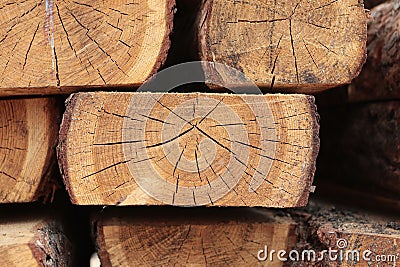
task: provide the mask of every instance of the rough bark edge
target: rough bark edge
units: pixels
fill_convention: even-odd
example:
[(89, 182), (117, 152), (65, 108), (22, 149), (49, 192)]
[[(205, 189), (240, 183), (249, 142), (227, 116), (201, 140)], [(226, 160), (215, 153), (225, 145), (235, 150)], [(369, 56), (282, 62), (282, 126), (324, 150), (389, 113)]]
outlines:
[[(365, 14), (365, 19), (363, 25), (363, 30), (365, 37), (365, 41), (363, 42), (362, 53), (362, 57), (360, 58), (358, 68), (353, 69), (353, 75), (348, 80), (335, 84), (289, 84), (278, 87), (278, 89), (274, 88), (270, 88), (271, 85), (263, 83), (257, 83), (257, 87), (258, 85), (264, 93), (293, 93), (314, 94), (319, 93), (331, 88), (338, 87), (350, 84), (361, 73), (363, 66), (366, 62), (367, 58), (367, 21), (369, 14), (367, 11)], [(198, 49), (198, 55), (200, 60), (213, 61), (209, 52), (211, 49), (206, 39), (210, 22), (210, 17), (209, 15), (212, 11), (213, 0), (203, 0), (202, 6), (200, 8), (200, 13), (198, 17), (196, 25)], [(225, 90), (214, 85), (210, 88), (219, 91), (225, 91)], [(365, 11), (363, 1), (359, 0), (359, 4)], [(206, 70), (210, 72), (210, 69)]]
[[(396, 81), (399, 85), (400, 80), (394, 75), (396, 67), (396, 56), (400, 58), (399, 48), (394, 50), (398, 51), (391, 54), (390, 50), (395, 46), (400, 44), (395, 36), (396, 22), (396, 18), (400, 19), (400, 15), (396, 14), (400, 11), (400, 5), (396, 5), (396, 1), (387, 0), (389, 1), (371, 1), (380, 3), (374, 7), (368, 14), (367, 49), (371, 55), (367, 58), (364, 70), (358, 78), (353, 81), (348, 90), (348, 95), (349, 102), (364, 102), (375, 101), (398, 100), (400, 96), (400, 87), (395, 85)], [(371, 75), (376, 77), (371, 77)]]
[(67, 157), (68, 143), (68, 133), (71, 125), (73, 112), (77, 104), (78, 94), (72, 94), (65, 102), (66, 107), (60, 127), (59, 134), (59, 142), (57, 148), (57, 154), (58, 162), (60, 170), (63, 180), (65, 186), (70, 197), (70, 199), (73, 204), (78, 204), (72, 188), (69, 182), (68, 161)]
[(306, 96), (307, 101), (312, 119), (312, 130), (313, 128), (312, 138), (313, 142), (312, 147), (312, 151), (310, 157), (310, 161), (307, 169), (304, 176), (306, 184), (305, 188), (302, 195), (296, 204), (299, 208), (307, 205), (309, 196), (310, 193), (314, 192), (315, 188), (313, 184), (316, 168), (316, 162), (319, 152), (320, 146), (320, 142), (319, 133), (320, 127), (319, 123), (320, 117), (317, 111), (317, 107), (315, 103), (315, 98), (312, 96)]
[[(34, 237), (29, 241), (28, 245), (33, 255), (39, 266), (44, 266), (48, 267), (57, 266), (70, 266), (71, 262), (71, 257), (72, 245), (69, 240), (64, 233), (62, 227), (55, 222), (50, 220), (46, 220), (45, 222), (40, 223), (32, 228), (32, 232), (36, 232), (35, 233)], [(59, 244), (63, 246), (60, 249)]]
[(200, 8), (200, 11), (196, 22), (196, 26), (195, 30), (197, 34), (198, 54), (200, 60), (204, 59), (208, 61), (212, 61), (212, 58), (210, 57), (208, 52), (210, 49), (206, 40), (206, 35), (207, 37), (210, 22), (210, 18), (209, 13), (213, 12), (212, 11), (212, 8), (213, 0), (203, 0), (203, 2)]
[(166, 31), (164, 37), (164, 39), (161, 45), (160, 51), (157, 58), (156, 62), (154, 66), (146, 80), (148, 79), (156, 73), (164, 65), (168, 55), (168, 52), (171, 46), (171, 35), (173, 31), (173, 24), (175, 12), (176, 2), (176, 0), (166, 0), (166, 10), (165, 14), (166, 22)]
[[(378, 238), (383, 236), (386, 226), (398, 232), (400, 237), (400, 224), (391, 214), (390, 216), (380, 215), (371, 211), (367, 212), (364, 210), (350, 210), (349, 208), (343, 209), (343, 206), (338, 209), (335, 206), (329, 205), (325, 202), (319, 203), (311, 202), (309, 206), (293, 210), (288, 212), (289, 216), (298, 224), (298, 242), (294, 249), (300, 251), (309, 249), (313, 249), (318, 255), (321, 251), (326, 250), (331, 247), (330, 242), (334, 239), (325, 237), (324, 233), (334, 234), (338, 240), (344, 234), (351, 234), (351, 231), (342, 228), (342, 224), (351, 223), (357, 224), (358, 229), (365, 229), (361, 234), (366, 235), (371, 234), (371, 238)], [(288, 266), (299, 267), (322, 266), (342, 266), (342, 262), (336, 261), (330, 261), (325, 257), (320, 261), (311, 262), (305, 261), (287, 261)], [(394, 233), (388, 233), (389, 237), (397, 238)], [(360, 265), (359, 262), (355, 267)]]
[(100, 220), (100, 216), (97, 216), (94, 220), (92, 230), (93, 228), (93, 232), (92, 234), (98, 256), (101, 262), (101, 266), (104, 267), (112, 267), (110, 256), (106, 248), (105, 238), (103, 230), (104, 226), (101, 219)]

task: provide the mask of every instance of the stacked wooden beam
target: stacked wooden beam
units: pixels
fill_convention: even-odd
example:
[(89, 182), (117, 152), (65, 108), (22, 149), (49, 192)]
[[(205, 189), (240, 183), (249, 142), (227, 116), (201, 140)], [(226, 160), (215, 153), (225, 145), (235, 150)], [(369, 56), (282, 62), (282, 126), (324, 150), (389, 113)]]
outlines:
[(308, 208), (295, 210), (288, 212), (261, 209), (218, 210), (214, 209), (193, 210), (137, 208), (128, 210), (123, 208), (107, 210), (95, 221), (94, 235), (103, 266), (119, 266), (123, 265), (138, 266), (225, 266), (229, 265), (242, 266), (365, 266), (370, 258), (370, 262), (378, 262), (379, 266), (395, 266), (399, 259), (400, 224), (383, 217), (335, 209), (324, 204), (311, 204)]
[(0, 188), (0, 203), (32, 202), (37, 200), (41, 197), (47, 197), (51, 194), (52, 172), (55, 166), (55, 148), (57, 141), (58, 124), (61, 116), (59, 104), (55, 98), (27, 98), (25, 99), (6, 99), (0, 100), (0, 129), (1, 133), (0, 138), (0, 177), (1, 181)]
[(65, 182), (73, 203), (88, 205), (163, 205), (168, 204), (194, 206), (200, 205), (289, 207), (304, 206), (312, 189), (312, 183), (319, 143), (317, 117), (312, 97), (301, 95), (260, 95), (194, 94), (172, 93), (165, 94), (137, 93), (97, 93), (77, 93), (69, 100), (60, 132), (59, 158)]
[(0, 262), (1, 266), (72, 266), (72, 245), (66, 234), (65, 222), (60, 216), (56, 216), (50, 212), (35, 208), (12, 206), (4, 206), (0, 208)]
[(356, 191), (363, 193), (362, 200), (365, 204), (373, 202), (383, 203), (391, 208), (400, 209), (400, 104), (399, 100), (400, 84), (400, 42), (398, 37), (400, 33), (400, 4), (395, 1), (389, 1), (371, 10), (371, 16), (369, 20), (368, 41), (368, 59), (359, 77), (351, 84), (339, 105), (332, 104), (319, 110), (325, 120), (326, 126), (322, 132), (322, 140), (327, 140), (321, 144), (326, 147), (325, 153), (321, 153), (319, 173), (321, 177), (332, 177), (324, 181), (331, 188), (332, 180), (340, 181), (340, 185), (352, 189), (352, 192), (344, 192), (345, 196)]
[(170, 44), (169, 37), (172, 28), (174, 0), (163, 0), (161, 1), (144, 1), (137, 3), (127, 1), (113, 2), (101, 2), (93, 3), (89, 1), (80, 2), (72, 1), (58, 1), (38, 2), (32, 1), (3, 3), (0, 12), (2, 26), (0, 30), (1, 39), (0, 46), (2, 53), (0, 64), (4, 67), (0, 77), (0, 95), (53, 94), (67, 93), (84, 90), (88, 87), (126, 86), (139, 85), (145, 81), (150, 75), (156, 72), (165, 61)]
[[(361, 0), (271, 1), (195, 1), (189, 4), (183, 0), (97, 1), (53, 1), (37, 2), (29, 1), (0, 3), (0, 66), (0, 154), (0, 203), (52, 202), (60, 173), (70, 202), (83, 212), (89, 211), (78, 206), (92, 206), (95, 214), (91, 218), (93, 237), (102, 266), (162, 266), (253, 265), (282, 266), (286, 261), (295, 266), (355, 265), (355, 258), (333, 259), (324, 254), (326, 250), (351, 248), (392, 257), (384, 261), (395, 264), (399, 253), (400, 229), (394, 218), (355, 215), (351, 212), (335, 210), (321, 204), (288, 211), (266, 208), (291, 208), (307, 206), (310, 194), (316, 190), (313, 182), (319, 145), (319, 118), (312, 94), (348, 84), (359, 75), (366, 58), (367, 16)], [(326, 136), (327, 140), (335, 141), (335, 149), (347, 148), (342, 159), (356, 159), (366, 178), (393, 199), (397, 196), (397, 139), (387, 139), (390, 133), (397, 137), (397, 101), (378, 103), (355, 108), (347, 118), (350, 125), (357, 119), (366, 123), (347, 128), (343, 136)], [(54, 216), (52, 211), (29, 216), (23, 211), (0, 207), (0, 266), (69, 266), (73, 252), (79, 250), (79, 238), (71, 245), (66, 229), (73, 221)], [(393, 1), (373, 9), (369, 32), (369, 57), (364, 71), (348, 90), (352, 101), (390, 99), (398, 96), (398, 11), (400, 3)], [(368, 80), (377, 69), (389, 90), (376, 91)], [(170, 68), (173, 64), (191, 60), (202, 61), (200, 69)], [(290, 258), (290, 251), (312, 253), (318, 256), (314, 259)], [(185, 87), (169, 88), (179, 76), (184, 76)], [(375, 177), (382, 165), (388, 178), (378, 182)], [(190, 80), (191, 74), (200, 70), (205, 79)], [(98, 212), (93, 206), (141, 206), (106, 208)], [(382, 117), (388, 118), (371, 127), (369, 121)], [(357, 155), (359, 142), (370, 148)], [(366, 85), (376, 95), (360, 93)], [(362, 136), (364, 132), (380, 137), (373, 139)], [(63, 105), (58, 101), (66, 99), (66, 108), (62, 119)], [(155, 82), (163, 72), (164, 82)], [(348, 142), (352, 133), (358, 142)], [(66, 208), (57, 202), (48, 206)], [(384, 148), (378, 153), (373, 152), (375, 147)], [(358, 261), (362, 264), (375, 259)], [(58, 140), (57, 159), (55, 148)]]

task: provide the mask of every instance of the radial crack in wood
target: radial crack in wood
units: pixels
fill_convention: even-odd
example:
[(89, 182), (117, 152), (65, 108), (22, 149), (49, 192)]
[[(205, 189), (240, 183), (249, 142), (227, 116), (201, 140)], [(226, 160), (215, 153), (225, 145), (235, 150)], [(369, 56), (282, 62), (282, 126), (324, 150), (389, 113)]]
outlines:
[(56, 163), (55, 146), (56, 148), (58, 133), (58, 124), (60, 120), (61, 112), (58, 105), (58, 101), (53, 98), (33, 98), (31, 99), (6, 99), (0, 100), (0, 203), (29, 202), (35, 201), (42, 196), (49, 197), (51, 193), (50, 188), (51, 175)]
[(53, 0), (39, 1), (29, 0), (27, 1), (4, 1), (0, 5), (0, 49), (2, 53), (0, 60), (0, 95), (35, 94), (59, 94), (82, 90), (86, 87), (101, 86), (129, 86), (141, 84), (150, 76), (158, 70), (165, 61), (170, 44), (169, 36), (171, 32), (175, 0), (93, 1), (89, 0), (77, 1), (65, 1)]
[(311, 93), (348, 83), (359, 74), (366, 57), (366, 16), (362, 2), (358, 0), (289, 1), (285, 0), (268, 0), (234, 1), (212, 0), (203, 2), (202, 13), (199, 17), (197, 25), (199, 33), (198, 37), (200, 45), (199, 51), (201, 59), (223, 63), (240, 70), (248, 77), (253, 80), (267, 92), (283, 90), (294, 92), (304, 92)]
[(167, 204), (189, 206), (203, 205), (287, 207), (302, 206), (307, 203), (309, 192), (313, 190), (312, 182), (319, 145), (319, 124), (313, 97), (301, 95), (254, 95), (150, 93), (98, 93), (77, 93), (69, 99), (61, 128), (58, 155), (64, 179), (72, 201), (76, 204), (119, 205), (156, 205)]

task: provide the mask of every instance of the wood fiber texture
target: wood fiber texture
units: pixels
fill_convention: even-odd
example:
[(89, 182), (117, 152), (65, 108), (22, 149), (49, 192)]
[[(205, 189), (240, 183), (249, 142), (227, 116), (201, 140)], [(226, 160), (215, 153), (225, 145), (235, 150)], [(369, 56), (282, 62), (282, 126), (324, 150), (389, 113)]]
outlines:
[(366, 16), (362, 2), (357, 0), (320, 1), (310, 0), (291, 1), (285, 0), (269, 0), (235, 1), (213, 0), (203, 2), (202, 14), (198, 20), (200, 52), (200, 58), (204, 60), (220, 62), (240, 70), (265, 91), (271, 92), (276, 91), (304, 92), (309, 93), (321, 91), (325, 89), (350, 83), (359, 73), (366, 57), (366, 41), (367, 37)]
[(0, 99), (0, 203), (31, 202), (35, 201), (42, 196), (47, 197), (50, 195), (49, 188), (56, 162), (56, 153), (55, 149), (57, 142), (59, 125), (61, 114), (58, 101), (54, 98), (32, 98), (28, 99)]
[(76, 204), (119, 205), (133, 205), (166, 204), (190, 206), (200, 205), (290, 207), (306, 205), (309, 191), (313, 191), (312, 183), (316, 157), (319, 149), (319, 126), (313, 97), (301, 95), (240, 95), (192, 93), (188, 94), (134, 93), (78, 93), (67, 102), (67, 108), (60, 131), (59, 162), (72, 201)]
[(59, 94), (83, 90), (88, 87), (126, 86), (139, 85), (159, 69), (165, 61), (170, 44), (169, 36), (172, 29), (174, 0), (150, 0), (130, 1), (126, 0), (104, 1), (83, 0), (79, 1), (67, 1), (53, 0), (39, 1), (29, 0), (27, 1), (3, 1), (0, 5), (0, 49), (2, 53), (0, 60), (0, 95)]

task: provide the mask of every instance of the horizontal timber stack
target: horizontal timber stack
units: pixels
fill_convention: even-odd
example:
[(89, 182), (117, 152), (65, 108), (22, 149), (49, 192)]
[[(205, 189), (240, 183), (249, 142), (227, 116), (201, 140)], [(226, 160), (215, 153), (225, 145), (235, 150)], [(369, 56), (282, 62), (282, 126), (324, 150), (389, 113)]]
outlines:
[(306, 205), (309, 193), (313, 190), (312, 183), (319, 143), (318, 133), (319, 127), (313, 97), (301, 95), (240, 95), (189, 93), (99, 93), (76, 93), (69, 99), (60, 132), (59, 159), (65, 183), (73, 203), (85, 205), (153, 205), (166, 204), (192, 206), (202, 205), (231, 206), (295, 207)]
[[(368, 256), (374, 261), (377, 255), (383, 255), (389, 259), (380, 263), (391, 264), (399, 252), (400, 231), (399, 224), (389, 218), (366, 214), (362, 215), (345, 210), (335, 210), (328, 206), (311, 204), (309, 208), (292, 210), (288, 212), (262, 209), (247, 209), (219, 211), (213, 208), (205, 210), (190, 210), (138, 208), (120, 208), (106, 211), (94, 219), (94, 237), (103, 266), (186, 266), (190, 265), (209, 266), (288, 266), (348, 266), (367, 266), (361, 257), (364, 251), (372, 251)], [(354, 259), (346, 258), (339, 260), (339, 252), (342, 248), (344, 257), (346, 249), (360, 252), (360, 257), (356, 265)], [(329, 260), (327, 253), (328, 249), (336, 251), (336, 260)], [(312, 249), (316, 254), (304, 254)], [(278, 255), (286, 260), (279, 260)], [(297, 254), (290, 251), (297, 251)]]
[[(234, 212), (220, 211), (213, 209), (205, 214), (205, 210), (192, 211), (188, 210), (183, 211), (167, 209), (163, 211), (158, 210), (142, 211), (140, 217), (132, 215), (129, 209), (123, 209), (106, 212), (96, 221), (95, 240), (99, 250), (99, 256), (104, 267), (121, 265), (140, 266), (188, 266), (192, 265), (207, 266), (221, 266), (225, 265), (246, 266), (254, 266), (260, 263), (257, 257), (257, 251), (263, 248), (265, 241), (277, 249), (288, 250), (295, 246), (297, 237), (295, 232), (296, 224), (290, 217), (277, 216), (272, 212), (260, 213), (249, 210)], [(282, 266), (279, 262), (270, 266)], [(127, 246), (121, 246), (124, 242)]]
[[(0, 266), (87, 266), (92, 255), (91, 267), (116, 266), (396, 266), (400, 260), (400, 106), (399, 92), (400, 48), (400, 0), (391, 0), (378, 6), (376, 0), (332, 0), (130, 0), (112, 1), (26, 0), (0, 2), (0, 168)], [(320, 145), (320, 117), (317, 112), (316, 102), (321, 114), (321, 152), (317, 162)], [(333, 250), (338, 252), (336, 259), (326, 252)]]

